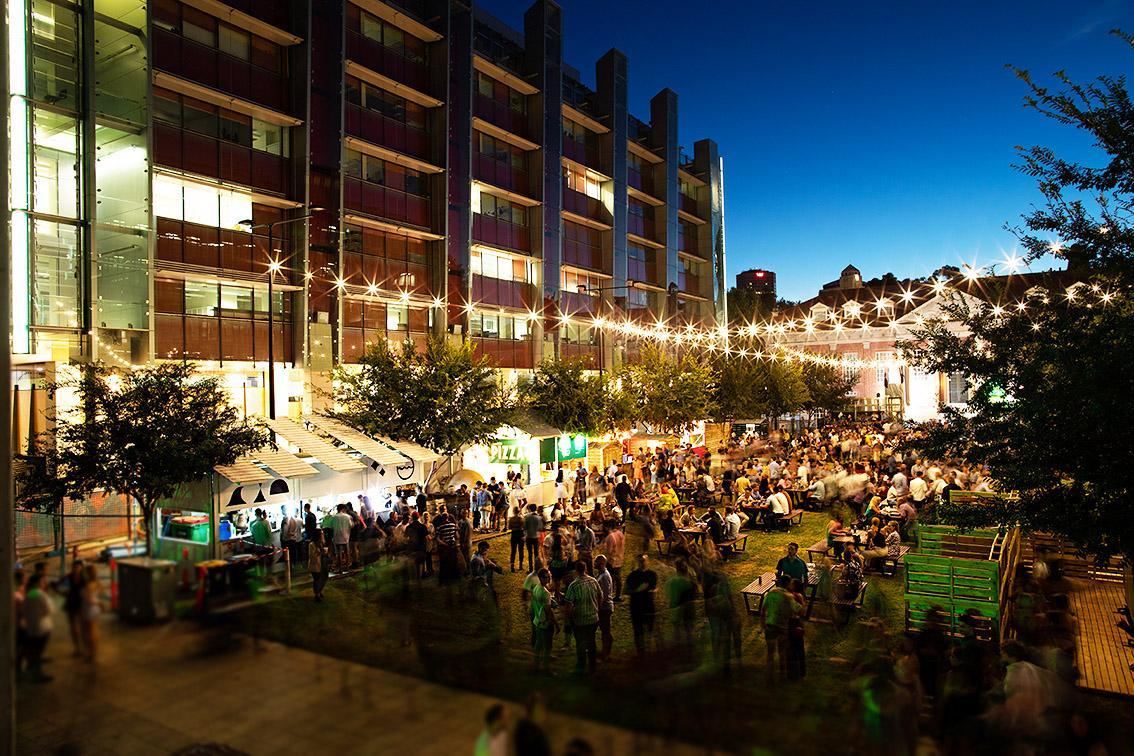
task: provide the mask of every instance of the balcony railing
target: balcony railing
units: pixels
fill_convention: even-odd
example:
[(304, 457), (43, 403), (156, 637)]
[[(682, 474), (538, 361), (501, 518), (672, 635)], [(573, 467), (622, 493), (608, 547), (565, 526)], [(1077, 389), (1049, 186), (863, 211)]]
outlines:
[(568, 342), (561, 342), (561, 355), (563, 359), (582, 361), (587, 366), (593, 369), (598, 367), (600, 356), (600, 349), (598, 345), (581, 344)]
[(565, 137), (562, 141), (563, 156), (596, 170), (600, 170), (597, 148), (590, 144)]
[(530, 196), (529, 176), (527, 171), (512, 167), (510, 163), (496, 160), (488, 155), (478, 153), (474, 155), (473, 170), (473, 177), (483, 182), (527, 196)]
[(599, 199), (590, 197), (584, 193), (571, 189), (565, 185), (563, 189), (563, 210), (607, 224), (611, 223), (611, 217)]
[(680, 200), (679, 208), (692, 215), (698, 216), (698, 204), (697, 200), (684, 194), (679, 194)]
[(263, 190), (275, 194), (287, 194), (288, 159), (242, 145), (180, 129), (169, 124), (154, 122), (154, 160), (159, 165)]
[(572, 315), (583, 314), (591, 315), (599, 313), (604, 308), (596, 295), (585, 294), (567, 289), (563, 289), (560, 293), (561, 297), (560, 308), (563, 311)]
[(534, 368), (534, 342), (528, 339), (518, 340), (473, 337), (471, 341), (475, 355), (485, 357), (492, 366), (499, 368)]
[(607, 260), (601, 247), (594, 246), (565, 238), (563, 242), (563, 263), (574, 265), (598, 271), (607, 272)]
[(527, 138), (528, 134), (527, 114), (511, 109), (508, 104), (483, 95), (478, 92), (475, 96), (475, 115), (496, 126), (518, 136)]
[(405, 154), (429, 161), (429, 141), (428, 136), (424, 130), (396, 121), (377, 112), (348, 102), (345, 113), (345, 127), (346, 133)]
[(423, 63), (408, 58), (389, 48), (354, 31), (348, 31), (346, 37), (347, 57), (352, 60), (374, 71), (427, 94), (431, 94), (428, 67)]
[[(247, 361), (266, 361), (268, 357), (267, 342), (269, 324), (265, 321), (245, 319), (156, 313), (155, 318), (155, 351), (163, 358), (177, 359)], [(291, 326), (276, 320), (275, 325), (274, 360), (288, 362), (294, 361)]]
[[(215, 269), (220, 268), (239, 273), (266, 275), (269, 257), (267, 237), (234, 230), (197, 224), (158, 216), (156, 220), (157, 231), (156, 260)], [(290, 256), (291, 242), (277, 237), (273, 242), (273, 249), (279, 254)]]
[(628, 218), (627, 232), (631, 234), (656, 241), (656, 235), (654, 219), (630, 214)]
[(536, 298), (535, 285), (519, 281), (509, 281), (472, 274), (472, 297), (475, 302), (509, 308), (528, 310), (534, 309)]
[(175, 75), (259, 104), (280, 112), (287, 112), (287, 78), (278, 74), (155, 26), (151, 48), (155, 67)]
[(513, 224), (491, 216), (475, 213), (473, 217), (473, 228), (472, 235), (474, 240), (493, 246), (497, 246), (527, 252), (531, 247), (531, 236), (529, 227)]
[(428, 198), (410, 194), (371, 183), (352, 177), (344, 177), (344, 206), (349, 209), (359, 211), (369, 215), (407, 223), (421, 227), (428, 227), (430, 223)]

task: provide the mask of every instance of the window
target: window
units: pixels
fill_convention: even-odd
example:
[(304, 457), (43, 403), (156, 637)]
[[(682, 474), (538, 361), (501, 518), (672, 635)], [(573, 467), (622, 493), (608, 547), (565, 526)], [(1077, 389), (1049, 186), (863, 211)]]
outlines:
[(515, 339), (520, 340), (528, 338), (530, 334), (529, 322), (526, 318), (503, 313), (492, 313), (472, 312), (469, 317), (469, 330), (471, 336), (485, 338)]
[(481, 95), (488, 98), (494, 98), (494, 86), (495, 82), (492, 78), (477, 70), (476, 75), (477, 92)]
[(527, 212), (525, 207), (483, 192), (480, 195), (480, 202), (479, 213), (488, 216), (492, 216), (509, 223), (523, 226), (527, 226)]
[(646, 209), (644, 205), (634, 200), (630, 200), (628, 203), (628, 214), (635, 217), (644, 218), (646, 215)]
[[(601, 182), (591, 174), (579, 171), (569, 166), (564, 166), (564, 176), (567, 187), (575, 191), (586, 194), (589, 197), (596, 199), (601, 199)], [(630, 202), (631, 206), (635, 203)]]
[(587, 138), (587, 131), (586, 127), (571, 120), (564, 118), (562, 122), (563, 126), (563, 134), (564, 138), (581, 143), (585, 143)]
[(881, 391), (888, 383), (889, 379), (889, 367), (888, 363), (893, 360), (893, 352), (875, 352), (874, 359), (881, 363), (876, 369), (876, 375), (875, 375), (877, 391)]
[(627, 163), (629, 170), (641, 173), (643, 165), (643, 160), (640, 155), (632, 152), (628, 152), (627, 159)]
[(599, 291), (606, 286), (607, 281), (601, 277), (583, 272), (571, 270), (564, 270), (562, 274), (562, 289), (574, 293), (579, 293), (595, 297), (599, 297), (603, 292)]
[(153, 203), (155, 215), (175, 220), (182, 220), (207, 226), (237, 229), (242, 228), (240, 221), (252, 217), (252, 195), (159, 174), (153, 177)]
[(79, 327), (79, 310), (82, 290), (81, 265), (82, 257), (80, 248), (81, 232), (77, 225), (36, 218), (34, 222), (34, 233), (31, 238), (32, 244), (32, 278), (31, 301), (32, 322), (38, 326), (73, 328)]
[(560, 331), (561, 337), (565, 342), (586, 345), (598, 345), (597, 331), (589, 327), (574, 323), (560, 325)]
[(221, 110), (219, 116), (219, 137), (224, 140), (247, 147), (253, 146), (253, 118), (226, 110)]
[(209, 136), (216, 136), (218, 132), (218, 108), (211, 104), (185, 97), (182, 101), (182, 122), (184, 128)]
[(470, 272), (494, 279), (509, 281), (515, 281), (529, 284), (534, 282), (534, 266), (529, 260), (487, 250), (475, 250), (470, 253)]
[(60, 216), (77, 217), (79, 189), (78, 128), (77, 119), (36, 108), (33, 116), (34, 130), (33, 157), (32, 206), (35, 211)]
[(948, 395), (947, 400), (949, 404), (967, 404), (969, 399), (969, 389), (965, 375), (963, 373), (955, 372), (948, 374)]
[[(843, 376), (849, 380), (853, 379), (857, 382), (859, 373), (857, 368), (848, 365), (843, 367)], [(850, 352), (846, 353), (842, 353), (840, 356), (849, 362), (853, 362), (859, 360), (859, 353), (855, 352)]]
[(287, 157), (289, 153), (288, 138), (289, 133), (287, 127), (252, 118), (252, 148), (278, 156)]
[(362, 165), (363, 159), (361, 153), (355, 150), (350, 149), (346, 149), (345, 153), (343, 171), (346, 175), (358, 178), (362, 178)]
[(216, 20), (211, 16), (192, 8), (182, 6), (182, 33), (183, 37), (214, 49), (217, 45), (216, 38)]
[(387, 304), (386, 309), (386, 330), (391, 331), (408, 330), (409, 326), (409, 314), (408, 307), (401, 305)]
[(213, 316), (217, 314), (218, 298), (218, 284), (192, 281), (186, 281), (184, 289), (185, 293), (185, 314), (192, 315)]
[(375, 16), (363, 11), (360, 15), (360, 32), (362, 36), (373, 41), (380, 43), (382, 42), (383, 22)]
[(381, 184), (385, 183), (385, 162), (372, 156), (367, 155), (363, 156), (364, 174), (366, 180), (372, 183)]
[(253, 311), (254, 293), (253, 288), (221, 285), (220, 290), (220, 306), (221, 314), (227, 316), (238, 316), (251, 317)]
[(810, 310), (810, 316), (812, 320), (816, 322), (826, 320), (830, 315), (830, 311), (828, 307), (822, 304), (814, 304)]
[(514, 112), (522, 114), (526, 112), (526, 100), (523, 94), (510, 88), (508, 90), (508, 100), (509, 108)]
[(226, 24), (219, 24), (219, 43), (218, 47), (220, 51), (244, 61), (250, 60), (251, 42), (249, 34)]
[(681, 194), (690, 199), (696, 200), (696, 188), (692, 183), (683, 179), (679, 181), (679, 190)]

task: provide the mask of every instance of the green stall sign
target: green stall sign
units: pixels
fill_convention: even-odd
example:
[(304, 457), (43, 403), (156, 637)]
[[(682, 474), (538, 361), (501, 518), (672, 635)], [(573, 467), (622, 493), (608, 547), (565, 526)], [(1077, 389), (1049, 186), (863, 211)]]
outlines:
[(489, 462), (493, 464), (529, 464), (526, 447), (524, 443), (517, 439), (497, 439), (489, 446)]

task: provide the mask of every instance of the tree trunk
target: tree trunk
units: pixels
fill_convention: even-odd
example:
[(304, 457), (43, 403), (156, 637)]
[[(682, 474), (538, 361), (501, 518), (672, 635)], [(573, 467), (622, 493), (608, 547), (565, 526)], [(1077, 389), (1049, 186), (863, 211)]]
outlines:
[(143, 529), (145, 537), (146, 546), (144, 556), (148, 557), (152, 556), (152, 504), (148, 504), (144, 499), (137, 498), (139, 508), (141, 511), (143, 519)]

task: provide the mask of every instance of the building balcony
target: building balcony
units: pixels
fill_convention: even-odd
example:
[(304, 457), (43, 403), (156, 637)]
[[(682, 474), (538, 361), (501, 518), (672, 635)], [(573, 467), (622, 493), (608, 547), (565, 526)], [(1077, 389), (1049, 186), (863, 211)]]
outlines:
[(536, 288), (533, 284), (519, 281), (511, 281), (492, 278), (477, 274), (472, 274), (472, 298), (475, 303), (528, 311), (535, 309), (537, 297)]
[(576, 343), (563, 341), (560, 345), (562, 359), (582, 361), (589, 369), (598, 369), (601, 356), (601, 351), (598, 345)]
[(576, 191), (564, 185), (563, 190), (563, 210), (578, 216), (596, 221), (606, 225), (610, 225), (612, 218), (599, 199), (590, 197), (584, 193)]
[[(230, 271), (240, 278), (266, 276), (269, 257), (267, 237), (235, 230), (158, 217), (156, 221), (157, 239), (155, 251), (156, 265), (160, 268), (163, 262), (193, 266), (204, 269)], [(277, 237), (272, 243), (276, 253), (288, 257), (292, 248), (292, 242)]]
[(653, 219), (631, 214), (628, 217), (627, 233), (657, 242), (656, 227)]
[(492, 367), (504, 368), (533, 369), (535, 364), (534, 351), (534, 342), (529, 339), (499, 339), (479, 337), (472, 337), (471, 342), (475, 356), (484, 356)]
[(419, 158), (426, 161), (430, 160), (430, 147), (428, 135), (423, 129), (415, 128), (389, 118), (375, 111), (347, 102), (345, 113), (345, 129), (346, 133), (374, 144), (386, 147), (397, 152)]
[(151, 50), (154, 67), (179, 77), (280, 112), (288, 112), (288, 81), (286, 77), (221, 52), (155, 26), (152, 30)]
[(566, 239), (563, 242), (563, 263), (604, 273), (610, 274), (609, 255), (604, 254), (603, 248)]
[(679, 272), (677, 282), (679, 291), (698, 296), (700, 296), (701, 288), (700, 276), (698, 274), (683, 272)]
[(604, 307), (597, 295), (586, 294), (566, 289), (562, 289), (560, 293), (560, 310), (574, 317), (581, 316), (593, 316), (605, 309), (609, 312), (609, 307)]
[(628, 168), (627, 175), (627, 185), (651, 196), (657, 197), (653, 190), (653, 182), (639, 171)]
[(387, 219), (397, 223), (405, 223), (422, 228), (430, 228), (430, 201), (428, 197), (422, 197), (368, 182), (353, 177), (343, 176), (343, 203), (345, 208), (379, 218)]
[(527, 115), (513, 109), (505, 102), (501, 102), (477, 92), (474, 96), (474, 115), (503, 130), (527, 140), (529, 134)]
[(596, 171), (600, 171), (598, 151), (596, 147), (587, 143), (568, 138), (562, 139), (562, 152), (563, 156), (575, 162), (590, 168)]
[[(155, 313), (155, 353), (159, 359), (183, 359), (220, 361), (259, 362), (268, 360), (268, 324), (266, 320), (162, 313)], [(292, 326), (277, 319), (274, 324), (274, 361), (279, 362), (294, 362)]]
[(367, 328), (345, 327), (341, 330), (342, 346), (342, 358), (344, 363), (357, 363), (361, 357), (366, 351), (369, 345), (383, 339), (389, 339), (398, 344), (407, 338), (413, 341), (418, 352), (423, 352), (427, 346), (428, 334), (424, 329), (418, 330), (409, 330), (401, 329), (393, 331), (389, 331), (384, 328)]
[(697, 200), (684, 194), (679, 194), (679, 208), (683, 211), (695, 216), (699, 217), (698, 204)]
[(478, 213), (474, 213), (472, 235), (474, 241), (483, 243), (487, 245), (526, 252), (531, 249), (531, 235), (529, 227), (513, 224), (491, 216)]
[(656, 258), (654, 260), (646, 261), (632, 259), (628, 260), (628, 266), (627, 279), (643, 283), (660, 288), (664, 288), (658, 269), (659, 267)]
[(530, 181), (528, 172), (514, 167), (509, 162), (499, 161), (488, 155), (476, 153), (473, 160), (473, 178), (490, 185), (526, 196), (531, 197)]
[(410, 59), (383, 45), (356, 32), (348, 30), (346, 34), (346, 57), (355, 62), (381, 75), (426, 94), (432, 95), (428, 66), (424, 63)]
[(156, 121), (153, 128), (154, 149), (153, 160), (158, 165), (280, 195), (288, 194), (289, 159), (224, 140), (199, 134)]

